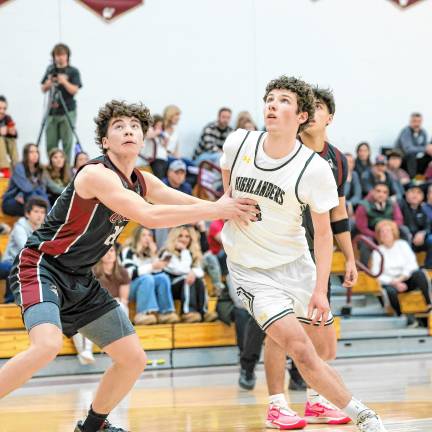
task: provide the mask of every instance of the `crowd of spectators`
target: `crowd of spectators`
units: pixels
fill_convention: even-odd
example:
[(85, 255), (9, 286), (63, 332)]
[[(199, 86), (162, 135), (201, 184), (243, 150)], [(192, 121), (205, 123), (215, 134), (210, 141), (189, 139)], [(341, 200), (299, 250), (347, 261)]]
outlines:
[[(419, 288), (429, 306), (427, 278), (416, 262), (416, 252), (426, 252), (423, 268), (432, 269), (432, 185), (432, 145), (422, 124), (422, 114), (412, 113), (408, 126), (403, 128), (393, 145), (373, 156), (368, 142), (359, 143), (354, 154), (346, 153), (348, 172), (345, 194), (352, 235), (362, 234), (375, 243), (386, 259), (380, 281), (396, 314), (401, 314), (397, 301), (397, 293)], [(214, 321), (218, 314), (208, 311), (208, 295), (204, 277), (207, 272), (219, 298), (231, 294), (234, 304), (228, 313), (217, 305), (221, 320), (239, 320), (238, 334), (242, 334), (242, 326), (247, 318), (230, 285), (225, 253), (219, 236), (225, 221), (219, 220), (207, 225), (203, 222), (191, 226), (152, 231), (140, 226), (122, 247), (111, 249), (95, 267), (94, 272), (128, 314), (130, 301), (136, 305), (130, 318), (137, 324)], [(76, 173), (90, 159), (87, 153), (78, 151), (73, 160), (69, 134), (54, 137), (54, 124), (66, 126), (65, 114), (59, 106), (50, 110), (47, 137), (48, 162), (46, 166), (41, 165), (39, 147), (33, 143), (25, 144), (20, 162), (16, 151), (17, 127), (7, 111), (7, 99), (0, 95), (0, 169), (4, 176), (10, 176), (8, 187), (2, 198), (3, 214), (20, 217), (11, 234), (7, 250), (0, 264), (0, 278), (6, 278), (12, 261), (30, 233), (41, 224), (41, 220)], [(233, 123), (231, 108), (223, 107), (218, 110), (216, 120), (204, 126), (191, 159), (184, 157), (178, 131), (182, 110), (175, 105), (168, 105), (162, 115), (154, 114), (154, 124), (149, 128), (138, 164), (149, 166), (154, 174), (168, 186), (191, 195), (197, 180), (198, 168), (204, 161), (218, 167), (225, 139), (235, 129), (258, 130), (250, 112), (241, 111)], [(56, 72), (57, 87), (64, 87), (62, 91), (70, 115), (74, 121), (76, 105), (73, 97), (81, 85), (79, 71), (69, 65), (70, 51), (63, 46), (56, 46), (52, 54), (60, 74)], [(81, 363), (93, 362), (90, 342), (77, 336), (75, 341)], [(360, 241), (359, 246), (361, 261), (376, 270), (378, 255)], [(46, 91), (53, 87), (53, 69), (48, 69), (43, 79), (42, 90)], [(180, 300), (180, 308), (175, 309), (175, 300)], [(7, 291), (5, 301), (13, 301)], [(61, 141), (63, 149), (57, 147)]]

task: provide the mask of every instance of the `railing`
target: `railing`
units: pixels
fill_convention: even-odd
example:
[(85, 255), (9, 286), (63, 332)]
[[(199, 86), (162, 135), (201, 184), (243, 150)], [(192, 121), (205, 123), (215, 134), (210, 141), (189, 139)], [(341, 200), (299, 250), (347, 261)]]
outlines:
[(222, 176), (220, 167), (209, 161), (202, 161), (199, 165), (197, 184), (200, 190), (204, 190), (210, 194), (215, 198), (219, 198), (223, 195), (223, 191), (220, 191), (214, 188), (210, 185), (204, 183), (203, 180), (204, 171), (207, 170), (211, 171), (215, 171), (219, 173), (221, 180)]
[[(363, 271), (365, 273), (369, 276), (374, 278), (378, 278), (382, 274), (383, 270), (384, 262), (384, 257), (382, 253), (379, 249), (377, 245), (368, 237), (361, 234), (358, 235), (353, 238), (353, 249), (358, 251), (358, 246), (359, 242), (362, 242), (368, 246), (372, 250), (376, 251), (381, 258), (380, 262), (379, 271), (376, 273), (371, 272), (371, 271), (367, 265), (363, 264), (360, 260), (356, 259), (356, 265), (359, 271)], [(347, 306), (349, 307), (351, 306), (352, 292), (352, 287), (347, 287)]]

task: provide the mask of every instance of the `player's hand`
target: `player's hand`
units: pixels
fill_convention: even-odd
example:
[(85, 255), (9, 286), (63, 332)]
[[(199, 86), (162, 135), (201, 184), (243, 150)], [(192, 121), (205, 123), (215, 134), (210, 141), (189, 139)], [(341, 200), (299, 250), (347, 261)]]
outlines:
[(7, 126), (1, 126), (0, 129), (0, 135), (2, 136), (6, 136), (8, 131), (8, 130)]
[(308, 306), (308, 319), (312, 320), (311, 324), (314, 325), (319, 322), (322, 328), (327, 321), (330, 313), (330, 306), (325, 292), (320, 290), (315, 290), (312, 296)]
[(345, 271), (344, 280), (342, 285), (346, 288), (352, 287), (356, 284), (358, 276), (358, 274), (355, 261), (351, 261), (346, 261), (345, 266)]
[(213, 204), (217, 206), (217, 217), (221, 219), (232, 219), (247, 226), (250, 221), (256, 221), (259, 211), (256, 207), (256, 201), (251, 199), (245, 198), (235, 199), (231, 197), (231, 187), (218, 201)]

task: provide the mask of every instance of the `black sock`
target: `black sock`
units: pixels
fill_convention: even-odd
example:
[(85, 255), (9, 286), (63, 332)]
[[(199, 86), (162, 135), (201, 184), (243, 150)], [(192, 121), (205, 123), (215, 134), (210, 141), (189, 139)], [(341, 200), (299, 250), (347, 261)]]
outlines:
[(108, 414), (100, 414), (93, 411), (92, 407), (90, 407), (87, 418), (85, 420), (82, 427), (83, 432), (95, 432), (99, 431), (104, 422), (108, 416)]

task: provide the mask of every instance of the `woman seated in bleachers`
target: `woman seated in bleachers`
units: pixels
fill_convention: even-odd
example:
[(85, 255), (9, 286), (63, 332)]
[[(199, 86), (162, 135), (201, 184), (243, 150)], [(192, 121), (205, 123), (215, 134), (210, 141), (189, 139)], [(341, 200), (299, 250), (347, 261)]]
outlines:
[[(429, 278), (425, 271), (420, 269), (413, 251), (410, 246), (406, 241), (399, 238), (399, 229), (395, 222), (390, 220), (383, 220), (377, 224), (375, 230), (380, 252), (383, 254), (384, 260), (383, 272), (378, 279), (387, 294), (391, 306), (399, 317), (402, 313), (398, 297), (398, 293), (407, 292), (417, 290), (421, 291), (429, 311), (432, 310)], [(381, 259), (378, 253), (375, 250), (372, 254), (372, 272), (377, 274), (379, 271)]]
[(44, 176), (46, 181), (48, 197), (51, 205), (53, 205), (57, 198), (58, 198), (69, 183), (71, 179), (71, 175), (70, 168), (63, 150), (57, 148), (50, 150), (49, 157), (49, 163), (45, 169)]
[(347, 177), (344, 188), (344, 193), (346, 201), (347, 210), (350, 222), (351, 227), (355, 227), (354, 213), (357, 206), (362, 199), (362, 190), (360, 178), (358, 174), (354, 169), (355, 162), (352, 153), (344, 153), (347, 160)]
[(74, 176), (81, 166), (85, 165), (89, 160), (89, 155), (85, 152), (81, 151), (81, 152), (76, 153), (73, 166), (71, 170), (72, 176)]
[(372, 167), (371, 156), (371, 149), (369, 143), (365, 142), (362, 142), (357, 145), (356, 150), (356, 156), (354, 169), (358, 174), (360, 179), (365, 171), (370, 171)]
[(137, 227), (131, 238), (126, 244), (121, 253), (122, 263), (128, 272), (131, 280), (129, 299), (136, 301), (136, 314), (134, 320), (135, 324), (175, 323), (181, 321), (175, 311), (174, 302), (171, 287), (171, 281), (167, 274), (161, 271), (167, 266), (169, 260), (167, 255), (164, 259), (157, 258), (157, 247), (154, 241), (151, 231), (143, 227)]
[(166, 247), (161, 258), (169, 261), (164, 270), (171, 278), (172, 287), (174, 298), (181, 300), (181, 317), (183, 322), (198, 322), (202, 320), (209, 322), (217, 319), (217, 314), (214, 312), (208, 312), (207, 308), (208, 298), (204, 280), (204, 272), (202, 266), (202, 254), (196, 230), (192, 227), (188, 226), (182, 226), (170, 230), (167, 240)]
[(23, 161), (16, 164), (12, 176), (9, 181), (8, 188), (3, 196), (2, 209), (5, 214), (13, 216), (24, 216), (24, 206), (30, 197), (34, 196), (45, 199), (48, 203), (48, 197), (46, 189), (46, 183), (43, 177), (43, 170), (39, 162), (39, 152), (38, 148), (35, 144), (29, 143), (24, 146), (23, 151)]

